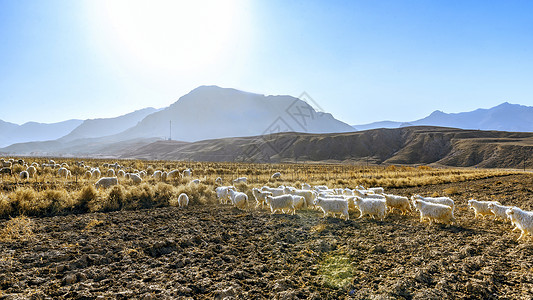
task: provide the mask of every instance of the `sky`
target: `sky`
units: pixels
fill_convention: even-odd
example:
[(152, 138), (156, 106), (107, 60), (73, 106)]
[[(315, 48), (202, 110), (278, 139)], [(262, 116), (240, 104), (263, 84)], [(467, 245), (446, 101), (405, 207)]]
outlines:
[(452, 113), (492, 107), (505, 102), (533, 106), (533, 1), (484, 1), (434, 0), (379, 1), (215, 0), (176, 1), (148, 0), (79, 0), (0, 0), (0, 120), (21, 124), (30, 121), (49, 123), (63, 120), (114, 117), (147, 107), (163, 108), (200, 85), (215, 85), (268, 95), (291, 95), (297, 97), (305, 92), (325, 111), (333, 114), (337, 119), (353, 125), (385, 120), (412, 121), (425, 117), (435, 110)]

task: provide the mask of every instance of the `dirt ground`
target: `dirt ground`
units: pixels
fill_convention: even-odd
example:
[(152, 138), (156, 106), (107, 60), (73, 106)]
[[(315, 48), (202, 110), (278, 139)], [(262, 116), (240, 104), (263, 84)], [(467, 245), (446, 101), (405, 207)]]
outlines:
[(5, 299), (106, 299), (110, 298), (167, 299), (179, 298), (252, 299), (258, 298), (301, 299), (398, 299), (529, 299), (533, 298), (533, 238), (516, 243), (519, 233), (511, 231), (511, 224), (491, 218), (473, 220), (473, 211), (467, 209), (466, 201), (472, 197), (482, 200), (497, 200), (506, 205), (515, 205), (525, 209), (533, 209), (533, 176), (515, 175), (506, 177), (484, 179), (473, 182), (437, 185), (417, 188), (388, 189), (387, 192), (409, 196), (415, 193), (430, 195), (436, 192), (442, 195), (444, 189), (455, 188), (457, 225), (448, 226), (420, 223), (415, 213), (405, 216), (394, 213), (381, 222), (366, 218), (357, 219), (358, 213), (353, 212), (349, 221), (329, 217), (323, 220), (319, 211), (298, 211), (296, 215), (272, 215), (266, 210), (240, 211), (226, 205), (180, 208), (173, 207), (136, 211), (125, 211), (40, 218), (34, 218), (34, 235), (29, 241), (0, 243), (0, 298)]

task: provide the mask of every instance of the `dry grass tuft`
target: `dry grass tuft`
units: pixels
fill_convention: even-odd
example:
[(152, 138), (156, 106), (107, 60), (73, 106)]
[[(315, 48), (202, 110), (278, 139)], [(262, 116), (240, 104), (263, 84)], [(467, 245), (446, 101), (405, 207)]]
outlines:
[(34, 225), (33, 221), (29, 218), (23, 215), (20, 216), (5, 222), (0, 230), (0, 242), (24, 241), (29, 240), (34, 235), (33, 230)]

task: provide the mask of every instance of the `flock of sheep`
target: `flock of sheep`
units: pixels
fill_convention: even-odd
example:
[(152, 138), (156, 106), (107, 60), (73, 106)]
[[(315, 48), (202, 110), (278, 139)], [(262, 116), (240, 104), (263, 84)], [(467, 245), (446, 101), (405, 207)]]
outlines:
[[(252, 193), (255, 199), (255, 208), (268, 206), (273, 214), (277, 212), (295, 214), (296, 210), (309, 208), (323, 210), (323, 217), (338, 214), (345, 219), (349, 220), (349, 211), (359, 211), (359, 218), (368, 215), (374, 219), (383, 220), (387, 213), (397, 210), (403, 215), (414, 209), (420, 213), (420, 223), (427, 219), (430, 224), (434, 222), (449, 224), (455, 223), (454, 213), (455, 209), (454, 201), (448, 197), (423, 197), (419, 195), (414, 195), (409, 198), (402, 196), (385, 193), (382, 187), (366, 188), (359, 186), (353, 189), (347, 188), (339, 188), (331, 189), (326, 186), (313, 186), (303, 183), (300, 189), (288, 186), (252, 188)], [(479, 201), (472, 199), (468, 201), (468, 206), (474, 210), (475, 218), (492, 215), (504, 220), (508, 220), (515, 226), (513, 230), (522, 230), (518, 241), (533, 232), (533, 211), (525, 211), (517, 207), (505, 206), (495, 201)], [(86, 170), (83, 176), (87, 179), (96, 178), (95, 188), (108, 188), (114, 185), (118, 185), (118, 177), (129, 179), (134, 183), (140, 183), (148, 176), (146, 171), (125, 172), (122, 166), (117, 163), (102, 165), (107, 169), (102, 177), (102, 173), (98, 167), (90, 167), (81, 162), (77, 162), (78, 166)], [(219, 201), (223, 204), (230, 204), (240, 209), (245, 209), (250, 204), (247, 193), (237, 191), (234, 185), (247, 182), (247, 177), (240, 177), (233, 180), (233, 186), (222, 186), (222, 180), (219, 176), (215, 181), (218, 186), (215, 190)], [(35, 176), (39, 164), (35, 162), (28, 166), (23, 160), (8, 160), (0, 159), (0, 174), (12, 174), (12, 166), (16, 163), (22, 165), (25, 170), (18, 173), (19, 179), (28, 179)], [(192, 178), (192, 172), (189, 168), (182, 171), (176, 169), (168, 172), (155, 170), (151, 176), (156, 179), (164, 180), (178, 178)], [(39, 166), (44, 167), (56, 168), (58, 177), (68, 178), (71, 174), (66, 163), (58, 164), (52, 160)], [(180, 207), (188, 206), (189, 198), (187, 194), (181, 192), (177, 202)], [(277, 172), (271, 176), (272, 180), (281, 178), (281, 173)], [(200, 183), (200, 179), (191, 179), (189, 183), (196, 184)]]
[[(268, 205), (272, 214), (277, 212), (294, 214), (297, 209), (313, 208), (323, 210), (323, 217), (338, 214), (346, 220), (349, 220), (349, 211), (359, 211), (359, 218), (368, 215), (374, 219), (383, 220), (387, 213), (397, 210), (403, 215), (414, 210), (420, 213), (420, 223), (427, 219), (430, 224), (434, 222), (449, 224), (455, 223), (454, 213), (455, 209), (455, 202), (450, 197), (423, 197), (419, 195), (413, 195), (410, 199), (404, 196), (385, 194), (383, 187), (366, 188), (359, 186), (354, 189), (346, 188), (339, 188), (331, 189), (326, 186), (312, 186), (303, 183), (300, 189), (288, 186), (252, 188), (252, 192), (255, 199), (256, 207)], [(518, 241), (533, 232), (533, 211), (525, 211), (515, 206), (504, 206), (496, 201), (479, 201), (471, 198), (468, 202), (468, 207), (474, 210), (475, 218), (492, 215), (503, 220), (509, 220), (514, 227), (512, 231), (520, 230), (521, 234)], [(220, 186), (216, 188), (217, 196), (221, 204), (231, 204), (238, 208), (243, 209), (248, 206), (248, 195), (242, 192), (238, 192), (234, 186)], [(234, 182), (246, 182), (246, 178), (238, 178)], [(280, 178), (279, 173), (275, 173), (271, 178)]]

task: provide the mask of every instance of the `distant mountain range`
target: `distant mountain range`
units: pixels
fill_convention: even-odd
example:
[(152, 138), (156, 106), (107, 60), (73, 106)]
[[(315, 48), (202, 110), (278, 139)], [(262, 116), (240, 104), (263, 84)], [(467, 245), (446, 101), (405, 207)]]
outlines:
[(76, 128), (78, 126), (83, 123), (83, 120), (72, 119), (74, 120), (70, 120), (51, 124), (33, 122), (29, 122), (19, 125), (0, 120), (0, 147), (2, 147), (16, 143), (19, 143), (31, 141), (41, 141), (54, 140), (66, 135)]
[(489, 130), (493, 130), (515, 132), (533, 132), (533, 107), (514, 104), (504, 103), (489, 109), (478, 109), (470, 112), (452, 113), (445, 113), (439, 110), (435, 111), (428, 116), (422, 119), (408, 122), (403, 122), (385, 121), (359, 125), (352, 126), (358, 130), (365, 130), (381, 128), (396, 128), (410, 126), (429, 126), (450, 127), (464, 129)]
[[(304, 101), (291, 96), (267, 96), (214, 86), (202, 86), (193, 90), (168, 107), (160, 110), (148, 108), (115, 118), (86, 120), (81, 121), (68, 132), (55, 133), (54, 137), (46, 141), (30, 139), (0, 149), (0, 153), (26, 155), (79, 155), (98, 154), (94, 151), (124, 141), (132, 143), (157, 139), (170, 139), (190, 142), (200, 140), (230, 137), (251, 136), (282, 132), (330, 133), (355, 131), (351, 126), (334, 118), (331, 114), (317, 111)], [(6, 130), (11, 130), (11, 123), (6, 123)]]

